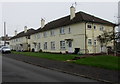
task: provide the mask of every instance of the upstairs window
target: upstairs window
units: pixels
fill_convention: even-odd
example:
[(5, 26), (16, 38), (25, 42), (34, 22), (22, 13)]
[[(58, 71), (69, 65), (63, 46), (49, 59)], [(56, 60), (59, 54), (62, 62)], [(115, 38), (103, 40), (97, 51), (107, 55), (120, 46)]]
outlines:
[(45, 37), (47, 37), (47, 32), (44, 32), (43, 35)]
[(100, 31), (103, 31), (104, 29), (104, 27), (102, 25), (100, 28)]
[(40, 34), (37, 34), (37, 38), (39, 39), (40, 38)]
[(36, 33), (34, 36), (35, 40), (37, 37)]
[(54, 34), (54, 30), (51, 30), (50, 33), (51, 37), (52, 36), (56, 35)]
[(68, 33), (71, 33), (71, 28), (69, 26), (68, 31)]
[(96, 29), (96, 26), (94, 26), (94, 29)]
[(93, 27), (89, 24), (88, 26), (87, 24), (87, 28), (90, 29)]
[(65, 34), (64, 28), (60, 28), (60, 34)]

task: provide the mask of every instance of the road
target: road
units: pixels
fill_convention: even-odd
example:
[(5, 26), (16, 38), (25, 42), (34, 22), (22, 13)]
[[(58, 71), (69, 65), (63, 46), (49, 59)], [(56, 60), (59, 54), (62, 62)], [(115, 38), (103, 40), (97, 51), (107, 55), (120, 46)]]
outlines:
[(14, 59), (8, 58), (3, 56), (2, 59), (2, 81), (5, 82), (98, 82), (95, 80), (89, 79), (78, 76), (68, 74), (52, 70), (40, 67), (26, 63), (19, 61), (18, 61)]

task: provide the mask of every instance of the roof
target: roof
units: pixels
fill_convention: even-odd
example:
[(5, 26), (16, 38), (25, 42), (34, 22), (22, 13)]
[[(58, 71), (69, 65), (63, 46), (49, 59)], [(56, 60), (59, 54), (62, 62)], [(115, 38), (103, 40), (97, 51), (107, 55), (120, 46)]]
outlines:
[(9, 41), (11, 37), (12, 36), (5, 35), (7, 36), (4, 36), (0, 37), (0, 40), (2, 41), (6, 40), (4, 41)]
[(35, 32), (35, 30), (31, 28), (30, 30), (29, 28), (25, 34), (24, 31), (23, 31), (19, 33), (15, 36), (14, 36), (10, 39), (13, 39), (25, 36), (29, 36)]
[(29, 35), (41, 32), (53, 29), (58, 28), (60, 27), (69, 25), (81, 22), (91, 22), (103, 24), (114, 26), (116, 25), (110, 22), (99, 18), (92, 15), (88, 14), (84, 12), (80, 12), (82, 11), (76, 13), (74, 18), (71, 20), (70, 19), (70, 15), (66, 16), (56, 20), (50, 22), (46, 24), (43, 28), (39, 28), (36, 30), (32, 29), (28, 30), (28, 31), (25, 35), (24, 31), (11, 38), (12, 39), (20, 37)]
[(45, 27), (41, 29), (41, 32), (44, 31), (57, 28), (59, 27), (66, 26), (72, 24), (74, 24), (80, 22), (91, 22), (103, 24), (115, 26), (116, 25), (110, 22), (99, 18), (92, 15), (88, 14), (84, 12), (81, 12), (81, 11), (75, 14), (77, 15), (71, 20), (70, 19), (70, 15), (66, 16), (56, 20), (50, 22), (44, 26)]

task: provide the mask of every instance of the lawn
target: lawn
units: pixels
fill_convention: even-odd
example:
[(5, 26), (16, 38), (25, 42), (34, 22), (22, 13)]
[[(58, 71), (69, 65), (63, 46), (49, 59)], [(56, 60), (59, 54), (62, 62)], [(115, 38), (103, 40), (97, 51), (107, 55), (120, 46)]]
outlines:
[[(73, 61), (70, 61), (70, 63), (74, 63), (82, 65), (93, 66), (107, 69), (116, 70), (120, 70), (120, 66), (119, 68), (118, 66), (120, 62), (117, 60), (120, 60), (120, 57), (112, 56), (108, 55), (110, 56), (104, 55), (100, 55), (102, 56), (95, 56), (83, 58)], [(67, 54), (56, 54), (46, 53), (42, 53), (28, 52), (13, 52), (11, 53), (18, 54), (22, 54), (28, 56), (33, 56), (43, 58), (54, 60), (64, 61), (73, 59), (75, 56), (79, 56), (81, 55)]]
[(78, 55), (77, 55), (73, 54), (75, 55), (71, 54), (56, 54), (48, 53), (44, 53), (40, 52), (42, 53), (30, 52), (18, 52), (12, 51), (12, 53), (17, 54), (22, 54), (27, 56), (31, 56), (43, 58), (54, 60), (65, 61), (71, 59), (72, 59), (76, 56), (80, 56)]
[(120, 70), (120, 68), (119, 64), (120, 62), (119, 63), (120, 58), (120, 57), (112, 56), (108, 55), (110, 56), (104, 55), (100, 55), (102, 56), (96, 56), (90, 57), (79, 59), (75, 61), (72, 61), (72, 63), (81, 64), (90, 66), (94, 66), (107, 69), (116, 70)]

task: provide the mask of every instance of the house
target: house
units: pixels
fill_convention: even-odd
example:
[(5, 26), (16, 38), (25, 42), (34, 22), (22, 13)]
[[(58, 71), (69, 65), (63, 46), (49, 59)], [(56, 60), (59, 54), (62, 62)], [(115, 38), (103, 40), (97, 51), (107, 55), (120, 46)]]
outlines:
[[(115, 32), (114, 31), (115, 24), (114, 24), (110, 22), (94, 16), (81, 11), (76, 13), (75, 14), (75, 9), (72, 5), (70, 8), (70, 15), (66, 16), (50, 22), (46, 24), (44, 19), (41, 19), (41, 27), (34, 32), (34, 33), (30, 35), (30, 45), (31, 50), (34, 49), (32, 50), (38, 51), (42, 50), (44, 52), (53, 52), (60, 53), (58, 52), (64, 53), (68, 52), (69, 53), (74, 53), (72, 52), (81, 53), (100, 53), (101, 51), (100, 43), (97, 40), (97, 36), (101, 35), (104, 32), (102, 31), (107, 31), (107, 32), (111, 31)], [(113, 47), (113, 41), (112, 41), (107, 45)], [(105, 52), (107, 51), (106, 47), (102, 47), (105, 49), (102, 49), (104, 53)]]
[(5, 36), (0, 37), (0, 46), (7, 45), (5, 46), (9, 46), (10, 42), (10, 39), (11, 37), (7, 35)]
[(30, 49), (30, 42), (29, 44), (30, 40), (30, 36), (35, 30), (31, 28), (32, 29), (27, 29), (27, 26), (25, 26), (24, 29), (25, 30), (17, 34), (17, 31), (15, 31), (15, 36), (13, 36), (10, 40), (10, 46), (12, 50), (21, 51), (29, 51)]

